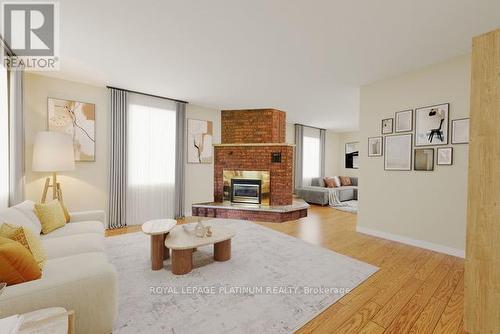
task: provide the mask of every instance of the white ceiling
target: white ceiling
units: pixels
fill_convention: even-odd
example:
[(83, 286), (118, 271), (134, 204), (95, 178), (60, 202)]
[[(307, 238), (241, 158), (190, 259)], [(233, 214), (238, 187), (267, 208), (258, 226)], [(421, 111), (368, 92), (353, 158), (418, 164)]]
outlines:
[(301, 0), (186, 0), (170, 1), (94, 0), (76, 1), (62, 0), (61, 5), (61, 72), (46, 74), (77, 81), (114, 86), (182, 99), (198, 105), (222, 109), (273, 107), (287, 111), (287, 120), (342, 131), (357, 129), (360, 85), (470, 52), (471, 37), (500, 27), (500, 0)]

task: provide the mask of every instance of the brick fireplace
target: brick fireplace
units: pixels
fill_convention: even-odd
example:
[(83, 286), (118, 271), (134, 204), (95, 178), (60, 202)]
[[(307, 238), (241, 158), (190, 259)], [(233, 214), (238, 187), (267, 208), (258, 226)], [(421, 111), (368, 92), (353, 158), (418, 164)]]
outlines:
[[(274, 109), (253, 109), (251, 110), (225, 110), (221, 112), (221, 144), (214, 145), (214, 203), (193, 204), (193, 215), (230, 218), (253, 219), (275, 222), (280, 222), (307, 216), (307, 204), (293, 199), (293, 178), (294, 146), (285, 143), (286, 120), (285, 112)], [(231, 202), (231, 181), (228, 175), (232, 175), (236, 178), (257, 180), (256, 184), (264, 185), (263, 192), (266, 196), (260, 204), (242, 206)]]
[[(224, 198), (223, 170), (250, 171), (269, 171), (270, 180), (269, 205), (288, 205), (292, 204), (293, 194), (293, 185), (292, 181), (293, 173), (293, 147), (284, 145), (266, 146), (252, 146), (232, 145), (226, 146), (215, 146), (214, 187), (214, 200), (217, 202), (222, 202)], [(277, 154), (281, 156), (281, 162), (272, 162), (272, 154)]]

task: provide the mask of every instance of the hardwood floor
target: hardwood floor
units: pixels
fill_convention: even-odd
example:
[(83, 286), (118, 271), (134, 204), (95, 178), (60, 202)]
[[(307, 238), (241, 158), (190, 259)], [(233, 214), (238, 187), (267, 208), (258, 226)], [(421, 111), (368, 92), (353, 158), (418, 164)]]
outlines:
[[(463, 333), (464, 263), (462, 259), (370, 236), (356, 232), (356, 215), (325, 207), (311, 206), (308, 217), (295, 221), (277, 224), (257, 222), (259, 224), (377, 266), (381, 269), (352, 291), (301, 328), (297, 333), (418, 333)], [(107, 231), (108, 236), (141, 231), (139, 226), (131, 226), (123, 229)], [(183, 223), (193, 222), (207, 218), (189, 217), (178, 222)]]

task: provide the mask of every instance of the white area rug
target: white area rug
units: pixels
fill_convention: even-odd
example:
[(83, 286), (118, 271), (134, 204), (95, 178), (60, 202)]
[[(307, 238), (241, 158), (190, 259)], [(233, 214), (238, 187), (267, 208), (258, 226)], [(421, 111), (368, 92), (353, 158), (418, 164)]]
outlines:
[(347, 212), (353, 213), (357, 213), (358, 211), (358, 201), (356, 200), (349, 200), (351, 201), (340, 202), (339, 204), (331, 205), (331, 207), (335, 208), (335, 209)]
[(370, 265), (247, 221), (215, 219), (206, 224), (221, 224), (235, 229), (237, 234), (232, 243), (232, 259), (226, 262), (213, 262), (213, 246), (201, 247), (194, 254), (194, 270), (187, 275), (177, 276), (170, 273), (170, 260), (165, 260), (165, 270), (155, 271), (150, 270), (150, 239), (141, 232), (106, 238), (106, 243), (110, 260), (117, 267), (119, 282), (119, 311), (114, 333), (290, 333), (299, 328), (337, 300), (347, 291), (357, 286), (379, 269)]

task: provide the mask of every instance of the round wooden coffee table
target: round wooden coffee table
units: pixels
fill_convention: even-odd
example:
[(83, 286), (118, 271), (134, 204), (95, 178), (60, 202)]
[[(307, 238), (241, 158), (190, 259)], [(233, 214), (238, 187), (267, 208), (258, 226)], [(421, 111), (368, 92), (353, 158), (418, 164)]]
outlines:
[(165, 247), (164, 243), (167, 235), (177, 223), (177, 221), (173, 219), (160, 219), (156, 220), (152, 220), (147, 222), (142, 225), (142, 229), (143, 233), (151, 236), (151, 264), (152, 270), (159, 270), (163, 268), (163, 260), (169, 258), (169, 249)]
[(173, 274), (180, 275), (188, 273), (192, 270), (193, 266), (192, 256), (194, 249), (206, 245), (214, 244), (214, 260), (219, 262), (229, 260), (231, 257), (231, 239), (235, 234), (234, 230), (221, 226), (211, 226), (212, 233), (212, 237), (205, 237), (201, 238), (196, 236), (194, 230), (190, 230), (182, 226), (177, 226), (172, 229), (165, 239), (165, 246), (172, 250), (172, 255), (171, 270)]

